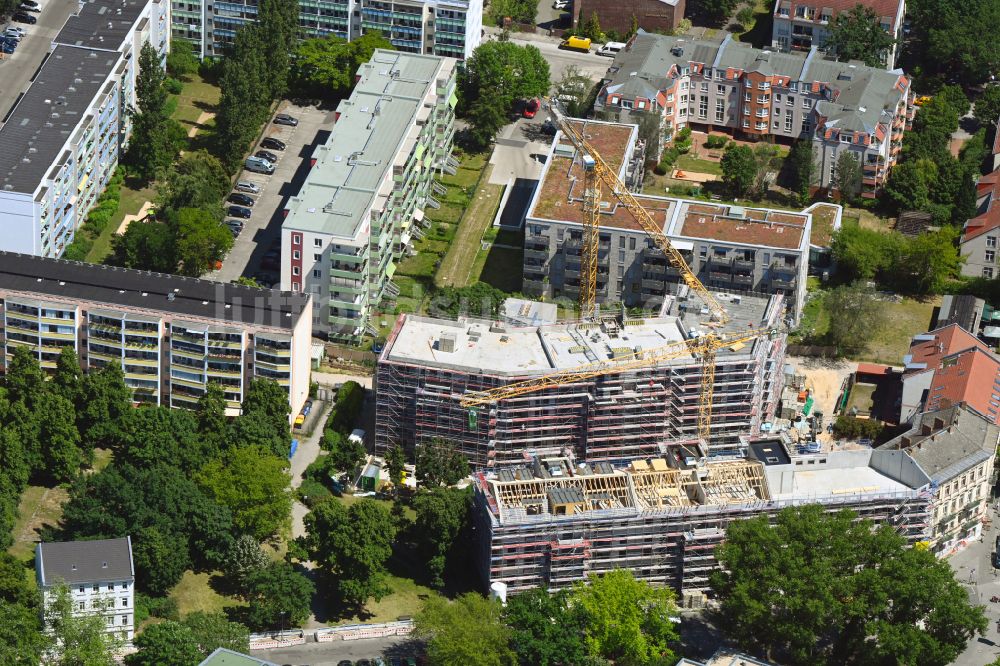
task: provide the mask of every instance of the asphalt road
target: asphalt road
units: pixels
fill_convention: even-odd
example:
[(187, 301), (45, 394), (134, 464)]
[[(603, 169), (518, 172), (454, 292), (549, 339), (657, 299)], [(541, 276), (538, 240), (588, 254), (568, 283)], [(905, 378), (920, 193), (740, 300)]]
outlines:
[[(281, 212), (288, 198), (297, 194), (309, 170), (309, 161), (316, 146), (326, 142), (333, 123), (334, 111), (321, 109), (314, 106), (302, 106), (286, 101), (281, 104), (279, 111), (291, 115), (300, 121), (296, 127), (269, 124), (263, 135), (278, 138), (287, 144), (285, 151), (273, 151), (279, 158), (273, 174), (268, 175), (243, 171), (238, 180), (249, 180), (261, 186), (261, 194), (254, 195), (256, 202), (241, 234), (235, 241), (220, 270), (208, 274), (205, 278), (227, 283), (241, 276), (251, 276), (258, 272), (260, 260), (274, 242), (277, 247), (283, 217)], [(278, 282), (278, 270), (269, 270), (274, 284)]]
[(251, 651), (250, 655), (280, 664), (319, 666), (336, 666), (342, 660), (348, 659), (352, 661), (365, 658), (370, 659), (377, 656), (389, 657), (394, 656), (413, 656), (419, 651), (407, 637), (387, 637), (383, 638), (348, 641), (335, 641), (327, 643), (306, 643), (302, 645), (278, 649)]
[(950, 557), (948, 561), (956, 573), (956, 578), (969, 588), (971, 602), (984, 606), (989, 625), (985, 634), (970, 641), (965, 651), (953, 662), (957, 666), (984, 666), (993, 662), (1000, 654), (1000, 603), (990, 602), (991, 597), (1000, 595), (1000, 570), (994, 569), (991, 562), (991, 555), (996, 538), (1000, 533), (997, 527), (1000, 517), (992, 508), (989, 513), (994, 525), (983, 530), (985, 536), (981, 542), (974, 542), (964, 550)]
[(38, 0), (42, 11), (34, 15), (38, 22), (33, 25), (18, 23), (3, 23), (4, 30), (10, 24), (24, 29), (27, 34), (13, 53), (0, 60), (0, 119), (5, 119), (21, 93), (25, 91), (51, 48), (52, 41), (68, 18), (79, 5), (75, 0)]

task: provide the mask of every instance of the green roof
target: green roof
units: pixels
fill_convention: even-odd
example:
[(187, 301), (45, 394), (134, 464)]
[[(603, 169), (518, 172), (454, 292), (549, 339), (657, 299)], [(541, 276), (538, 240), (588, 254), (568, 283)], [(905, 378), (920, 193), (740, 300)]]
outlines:
[(278, 666), (272, 662), (247, 655), (223, 648), (218, 648), (198, 666)]

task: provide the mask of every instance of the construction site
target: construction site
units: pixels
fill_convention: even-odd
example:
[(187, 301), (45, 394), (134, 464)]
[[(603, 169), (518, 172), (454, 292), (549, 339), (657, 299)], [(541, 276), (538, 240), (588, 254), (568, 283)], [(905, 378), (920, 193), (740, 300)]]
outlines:
[[(730, 319), (721, 325), (698, 303), (669, 296), (662, 316), (643, 319), (608, 315), (596, 321), (517, 326), (474, 319), (447, 320), (401, 314), (379, 360), (376, 375), (376, 452), (382, 454), (399, 444), (412, 453), (414, 447), (440, 439), (466, 456), (475, 470), (523, 463), (527, 456), (571, 454), (581, 461), (623, 464), (636, 458), (665, 455), (664, 443), (690, 443), (698, 440), (705, 379), (710, 380), (711, 437), (707, 452), (712, 455), (740, 454), (740, 436), (758, 436), (774, 418), (780, 394), (786, 342), (785, 335), (764, 335), (778, 324), (784, 310), (782, 295), (767, 298), (733, 297), (725, 303)], [(722, 342), (706, 368), (706, 354), (691, 346), (710, 333), (719, 336), (735, 335), (744, 341)], [(547, 383), (518, 394), (518, 383), (536, 379)], [(593, 366), (615, 372), (575, 372)]]
[(537, 457), (517, 467), (474, 475), (478, 566), (485, 586), (513, 594), (539, 586), (551, 590), (568, 587), (592, 575), (627, 567), (642, 581), (674, 587), (687, 607), (704, 605), (710, 573), (718, 566), (714, 552), (732, 521), (773, 514), (787, 506), (818, 503), (833, 511), (847, 508), (880, 524), (891, 524), (913, 543), (927, 538), (931, 493), (929, 480), (904, 452), (879, 450), (839, 451), (820, 455), (794, 456), (784, 442), (776, 438), (749, 443), (749, 458), (722, 460), (703, 459), (686, 465), (671, 457), (636, 460), (623, 469), (604, 463), (577, 463), (566, 457)]

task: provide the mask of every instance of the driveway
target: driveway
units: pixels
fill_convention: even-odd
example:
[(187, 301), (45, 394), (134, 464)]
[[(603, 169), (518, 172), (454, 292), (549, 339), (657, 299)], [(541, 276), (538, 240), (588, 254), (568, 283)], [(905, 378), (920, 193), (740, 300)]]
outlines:
[(322, 643), (308, 642), (301, 645), (278, 649), (251, 651), (252, 656), (280, 664), (308, 664), (312, 666), (335, 666), (342, 660), (372, 659), (377, 656), (411, 656), (419, 653), (420, 649), (415, 642), (407, 637), (391, 636), (391, 637)]
[[(991, 597), (1000, 595), (1000, 571), (992, 567), (991, 555), (996, 538), (1000, 533), (997, 525), (1000, 520), (1000, 514), (991, 508), (988, 514), (992, 521), (992, 525), (983, 529), (984, 538), (982, 542), (974, 542), (964, 550), (952, 556), (948, 560), (956, 574), (956, 579), (968, 587), (972, 603), (984, 606), (989, 625), (984, 635), (971, 639), (964, 652), (953, 662), (958, 666), (985, 666), (993, 662), (1000, 653), (1000, 603), (990, 602)], [(992, 500), (994, 506), (997, 500)]]
[(38, 0), (42, 12), (34, 14), (38, 22), (33, 25), (9, 22), (3, 25), (4, 29), (10, 24), (24, 29), (27, 33), (13, 53), (0, 60), (0, 118), (5, 120), (18, 98), (26, 89), (51, 48), (52, 42), (68, 18), (79, 6), (76, 0)]
[[(219, 271), (208, 274), (205, 278), (223, 282), (230, 282), (241, 276), (252, 276), (260, 271), (260, 260), (271, 246), (278, 247), (284, 206), (289, 198), (297, 194), (309, 170), (309, 162), (315, 148), (327, 141), (336, 112), (285, 101), (279, 106), (279, 112), (291, 115), (300, 121), (296, 127), (268, 124), (262, 136), (277, 138), (286, 143), (286, 151), (271, 151), (279, 155), (274, 174), (268, 175), (243, 171), (237, 179), (253, 182), (262, 188), (260, 194), (254, 196), (256, 200), (251, 217), (245, 221), (245, 226)], [(274, 283), (278, 282), (278, 269), (266, 270)]]

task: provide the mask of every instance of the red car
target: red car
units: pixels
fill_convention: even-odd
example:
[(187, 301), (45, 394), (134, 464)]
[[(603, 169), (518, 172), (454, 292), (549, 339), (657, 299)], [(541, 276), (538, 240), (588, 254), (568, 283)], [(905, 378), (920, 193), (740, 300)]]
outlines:
[(540, 107), (540, 102), (538, 98), (535, 98), (528, 101), (525, 105), (523, 111), (523, 116), (526, 118), (534, 118)]

